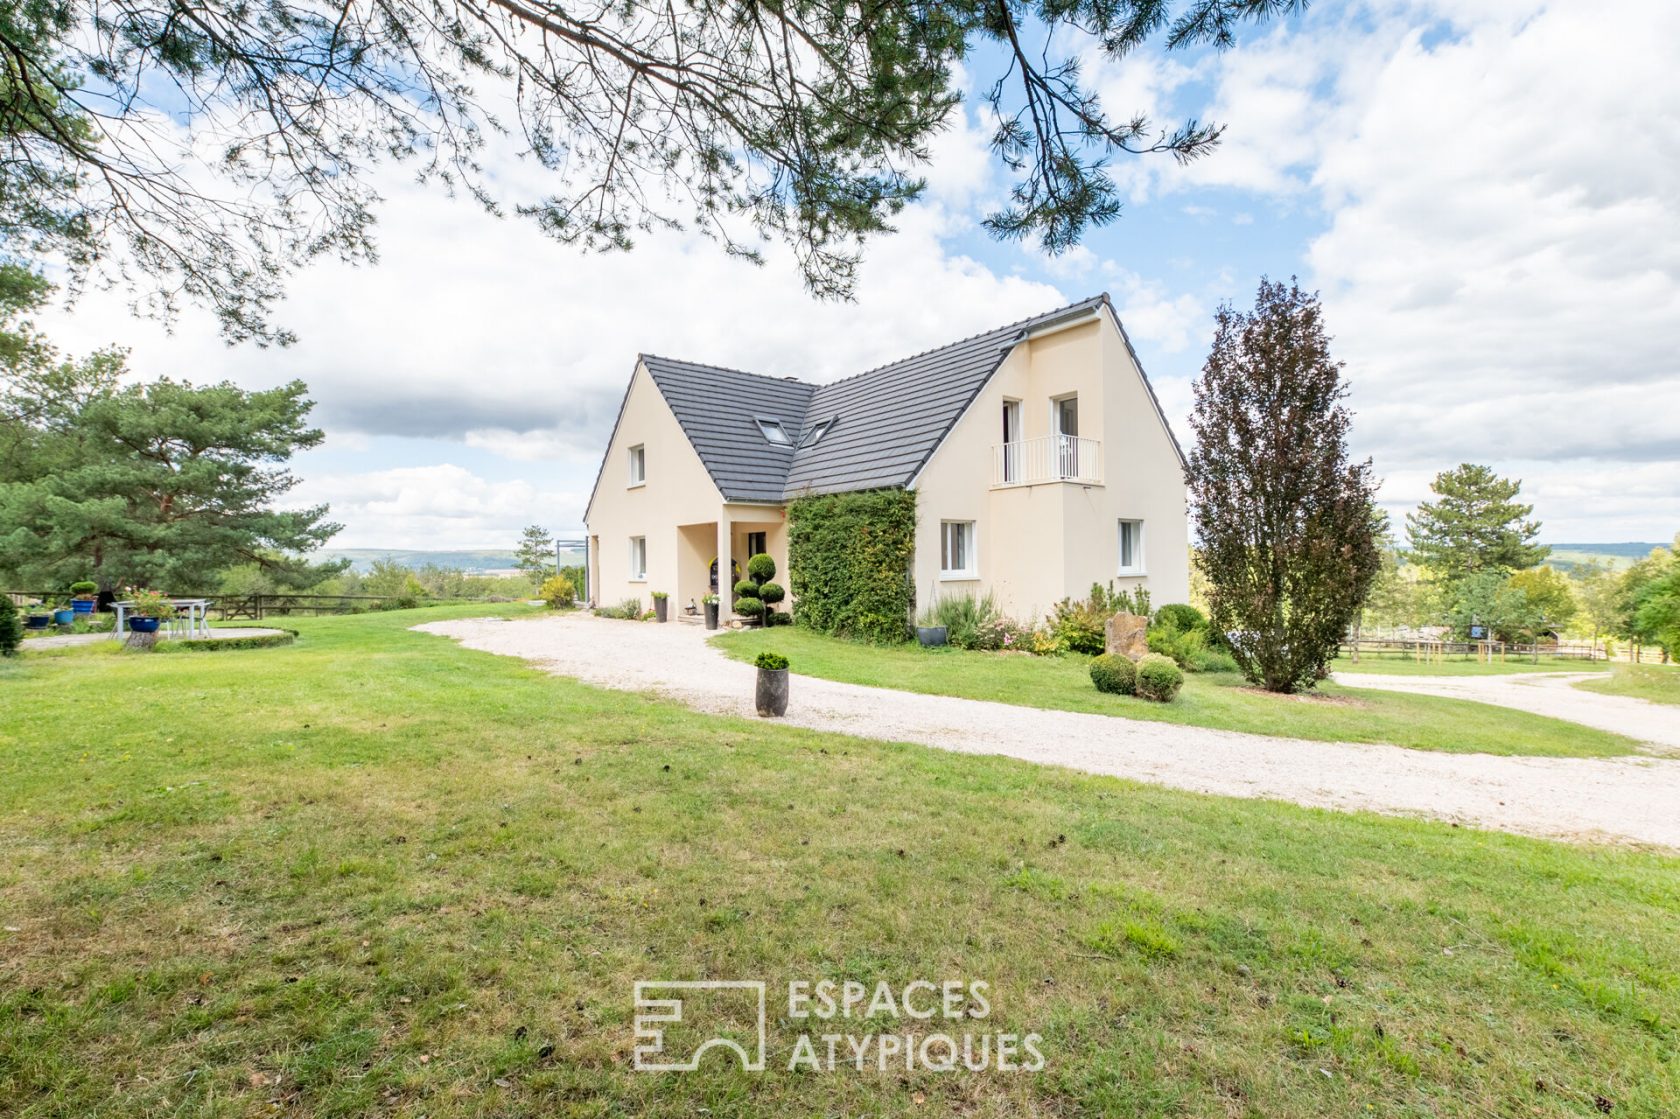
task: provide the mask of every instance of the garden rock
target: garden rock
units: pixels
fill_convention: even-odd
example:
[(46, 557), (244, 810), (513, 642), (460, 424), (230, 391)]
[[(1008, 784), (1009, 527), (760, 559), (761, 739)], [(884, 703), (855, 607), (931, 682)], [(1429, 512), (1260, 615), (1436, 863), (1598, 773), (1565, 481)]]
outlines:
[(1149, 617), (1127, 613), (1118, 613), (1108, 619), (1105, 629), (1105, 652), (1125, 656), (1136, 662), (1148, 653), (1147, 635), (1149, 624)]

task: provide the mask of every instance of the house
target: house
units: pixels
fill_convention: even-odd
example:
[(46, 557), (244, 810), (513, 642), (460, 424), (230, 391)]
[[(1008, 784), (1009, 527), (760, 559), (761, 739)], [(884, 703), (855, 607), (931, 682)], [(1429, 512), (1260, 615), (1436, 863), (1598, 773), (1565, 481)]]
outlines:
[(1181, 451), (1106, 294), (831, 383), (817, 384), (642, 354), (636, 363), (586, 511), (589, 595), (599, 605), (666, 592), (677, 611), (719, 587), (718, 572), (738, 572), (750, 555), (768, 552), (787, 582), (787, 502), (803, 495), (893, 487), (917, 493), (918, 524), (913, 572), (918, 603), (942, 595), (991, 592), (1005, 613), (1024, 621), (1043, 616), (1062, 597), (1084, 597), (1093, 583), (1146, 584), (1157, 604), (1188, 600), (1187, 510)]

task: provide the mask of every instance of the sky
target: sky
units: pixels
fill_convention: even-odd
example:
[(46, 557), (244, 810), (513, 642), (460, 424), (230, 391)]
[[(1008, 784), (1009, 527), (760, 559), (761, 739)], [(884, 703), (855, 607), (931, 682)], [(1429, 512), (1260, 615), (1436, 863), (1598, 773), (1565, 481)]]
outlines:
[[(266, 387), (299, 377), (308, 383), (326, 444), (295, 459), (294, 504), (328, 503), (343, 529), (333, 546), (367, 548), (511, 548), (527, 523), (575, 535), (636, 354), (646, 352), (823, 382), (1107, 290), (1181, 440), (1219, 303), (1251, 306), (1260, 277), (1295, 277), (1322, 294), (1333, 350), (1350, 385), (1353, 453), (1372, 458), (1396, 526), (1440, 470), (1471, 460), (1521, 479), (1548, 541), (1668, 541), (1680, 527), (1680, 210), (1680, 6), (1661, 0), (1358, 0), (1316, 4), (1221, 53), (1144, 51), (1116, 64), (1090, 52), (1085, 72), (1116, 117), (1142, 112), (1164, 127), (1191, 116), (1226, 125), (1222, 147), (1188, 168), (1156, 155), (1114, 164), (1126, 197), (1122, 217), (1057, 259), (1028, 244), (993, 242), (979, 227), (1008, 189), (974, 99), (934, 145), (927, 195), (899, 216), (897, 233), (871, 241), (853, 302), (817, 302), (805, 293), (789, 254), (773, 247), (763, 267), (726, 256), (713, 242), (680, 232), (642, 237), (631, 253), (596, 257), (553, 243), (520, 217), (496, 218), (393, 170), (382, 173), (377, 265), (317, 263), (298, 275), (276, 317), (301, 339), (285, 349), (224, 345), (209, 314), (189, 308), (169, 328), (128, 315), (122, 292), (91, 292), (40, 317), (50, 336), (71, 353), (122, 343), (136, 375)], [(538, 195), (542, 177), (512, 149), (488, 152), (487, 168), (510, 200)]]

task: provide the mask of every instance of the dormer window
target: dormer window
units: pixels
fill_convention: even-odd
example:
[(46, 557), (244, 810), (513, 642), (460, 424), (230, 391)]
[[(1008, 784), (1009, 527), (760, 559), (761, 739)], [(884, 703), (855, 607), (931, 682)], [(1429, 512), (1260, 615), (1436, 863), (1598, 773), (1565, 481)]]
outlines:
[(783, 445), (789, 445), (791, 441), (783, 426), (777, 421), (761, 418), (755, 418), (756, 422), (767, 441), (774, 444)]
[(831, 418), (819, 422), (812, 426), (805, 434), (800, 443), (801, 448), (813, 446), (818, 442), (835, 423), (835, 419)]

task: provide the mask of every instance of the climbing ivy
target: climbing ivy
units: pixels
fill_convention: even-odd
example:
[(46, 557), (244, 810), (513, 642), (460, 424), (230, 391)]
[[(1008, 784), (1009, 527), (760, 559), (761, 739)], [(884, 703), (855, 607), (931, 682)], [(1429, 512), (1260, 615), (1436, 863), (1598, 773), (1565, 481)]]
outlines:
[(790, 587), (795, 601), (794, 624), (823, 633), (880, 644), (895, 643), (907, 639), (915, 605), (911, 566), (915, 546), (916, 498), (913, 492), (894, 489), (802, 497), (788, 505)]

